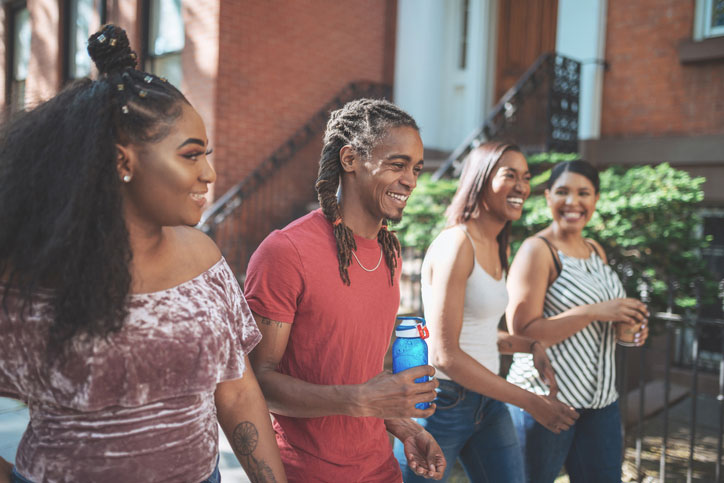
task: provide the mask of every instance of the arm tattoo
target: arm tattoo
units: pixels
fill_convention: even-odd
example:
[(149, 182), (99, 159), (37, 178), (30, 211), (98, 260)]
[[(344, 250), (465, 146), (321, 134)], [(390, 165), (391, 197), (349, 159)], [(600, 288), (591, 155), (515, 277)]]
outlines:
[(274, 321), (268, 318), (262, 317), (260, 321), (259, 322), (264, 325), (271, 326), (273, 326), (277, 328), (282, 328), (282, 322), (276, 321)]
[(252, 455), (258, 444), (258, 431), (253, 423), (246, 421), (237, 425), (232, 434), (232, 446), (247, 474), (252, 483), (272, 483), (277, 481), (271, 468), (262, 460), (258, 460)]

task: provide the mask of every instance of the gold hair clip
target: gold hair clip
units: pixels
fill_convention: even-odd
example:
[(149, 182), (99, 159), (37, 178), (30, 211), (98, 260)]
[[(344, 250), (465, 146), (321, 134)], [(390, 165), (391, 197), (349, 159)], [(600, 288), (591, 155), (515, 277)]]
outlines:
[(148, 92), (144, 90), (140, 90), (138, 95), (142, 98), (146, 98), (148, 93)]
[(135, 52), (131, 52), (130, 56), (134, 61), (137, 57), (137, 56)]
[(123, 91), (124, 89), (124, 84), (117, 84), (117, 90), (119, 91)]
[(109, 43), (111, 47), (112, 45), (112, 47), (116, 45), (117, 41), (117, 39), (115, 38), (111, 38), (110, 42)]

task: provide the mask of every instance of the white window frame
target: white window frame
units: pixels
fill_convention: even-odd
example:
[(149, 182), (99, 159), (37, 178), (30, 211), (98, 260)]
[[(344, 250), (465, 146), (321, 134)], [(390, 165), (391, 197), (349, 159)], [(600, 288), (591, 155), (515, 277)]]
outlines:
[(724, 26), (711, 27), (712, 17), (712, 8), (715, 0), (697, 0), (696, 3), (694, 21), (694, 40), (698, 41), (713, 37), (724, 36)]

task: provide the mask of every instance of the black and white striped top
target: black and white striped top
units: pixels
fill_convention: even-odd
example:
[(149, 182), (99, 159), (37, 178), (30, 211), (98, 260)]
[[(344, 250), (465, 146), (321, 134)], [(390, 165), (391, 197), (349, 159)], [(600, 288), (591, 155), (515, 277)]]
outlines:
[[(609, 322), (594, 321), (582, 330), (546, 350), (554, 369), (559, 391), (557, 399), (575, 408), (603, 408), (615, 402), (618, 397), (615, 385), (616, 374), (615, 361), (616, 338), (613, 324)], [(549, 318), (577, 306), (592, 304), (626, 296), (622, 283), (613, 270), (595, 253), (584, 259), (567, 256), (559, 250), (558, 254), (562, 267), (560, 274), (547, 290), (542, 317)], [(507, 380), (522, 388), (538, 394), (547, 394), (547, 389), (533, 365), (532, 355), (519, 353), (514, 356)]]

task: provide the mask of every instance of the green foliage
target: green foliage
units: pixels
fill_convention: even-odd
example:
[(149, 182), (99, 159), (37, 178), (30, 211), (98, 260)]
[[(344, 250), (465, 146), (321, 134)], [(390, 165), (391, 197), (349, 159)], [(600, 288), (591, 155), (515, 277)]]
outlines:
[[(654, 166), (641, 166), (628, 169), (610, 168), (601, 173), (601, 193), (595, 214), (584, 231), (585, 236), (595, 239), (603, 245), (611, 265), (624, 282), (628, 294), (636, 297), (647, 283), (651, 308), (655, 311), (666, 310), (668, 303), (667, 280), (676, 280), (678, 285), (674, 309), (680, 311), (695, 307), (693, 281), (704, 278), (704, 296), (714, 293), (714, 285), (701, 257), (701, 251), (709, 241), (698, 236), (702, 221), (696, 213), (696, 207), (703, 199), (702, 185), (705, 178), (692, 178), (684, 171), (675, 169), (666, 164)], [(413, 194), (408, 201), (403, 221), (396, 226), (402, 245), (424, 251), (445, 225), (444, 212), (456, 189), (457, 180), (443, 180), (433, 183), (427, 175), (421, 177)], [(525, 202), (522, 219), (513, 224), (513, 253), (524, 239), (546, 227), (551, 221), (551, 215), (542, 194), (543, 184), (548, 179), (550, 163), (568, 159), (572, 155), (557, 155), (549, 152), (546, 156), (530, 157), (531, 170), (535, 173), (533, 183), (534, 194)]]
[(431, 181), (431, 175), (426, 173), (418, 179), (417, 186), (408, 200), (404, 213), (403, 219), (392, 227), (396, 232), (403, 247), (413, 247), (423, 252), (443, 229), (446, 221), (444, 213), (452, 198), (457, 188), (457, 179), (442, 179), (436, 182)]
[[(647, 283), (651, 307), (655, 310), (664, 310), (668, 305), (668, 280), (676, 280), (678, 287), (674, 302), (676, 310), (684, 310), (695, 306), (693, 282), (704, 276), (704, 295), (712, 295), (714, 286), (710, 279), (706, 279), (707, 271), (700, 251), (709, 243), (697, 235), (702, 221), (696, 213), (696, 205), (703, 200), (702, 184), (705, 178), (692, 178), (684, 171), (675, 169), (664, 163), (656, 166), (641, 166), (628, 169), (610, 168), (600, 173), (601, 187), (600, 199), (594, 215), (584, 231), (584, 235), (600, 242), (606, 251), (610, 264), (623, 280), (629, 295), (636, 297)], [(545, 228), (551, 221), (551, 215), (543, 196), (533, 196), (525, 203), (523, 216), (514, 225), (515, 250), (523, 239)]]

